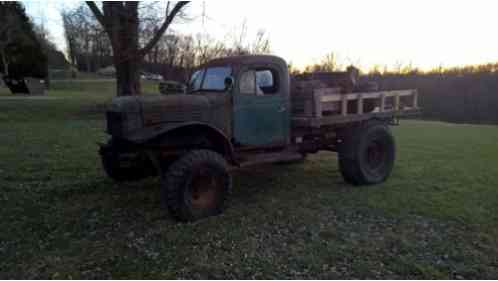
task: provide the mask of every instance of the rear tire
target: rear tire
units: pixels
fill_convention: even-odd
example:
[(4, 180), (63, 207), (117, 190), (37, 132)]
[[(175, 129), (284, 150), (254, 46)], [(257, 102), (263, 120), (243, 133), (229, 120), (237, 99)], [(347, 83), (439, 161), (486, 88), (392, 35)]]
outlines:
[(179, 221), (194, 221), (203, 218), (220, 214), (224, 210), (226, 198), (228, 196), (232, 183), (231, 176), (228, 170), (228, 165), (225, 159), (219, 154), (213, 151), (207, 150), (195, 150), (187, 153), (172, 164), (162, 177), (162, 198), (172, 216)]
[(395, 142), (390, 130), (386, 124), (378, 122), (370, 122), (366, 124), (341, 132), (341, 142), (338, 146), (340, 171), (345, 181), (355, 185), (366, 185), (377, 184), (385, 181), (391, 173), (394, 165), (395, 157)]

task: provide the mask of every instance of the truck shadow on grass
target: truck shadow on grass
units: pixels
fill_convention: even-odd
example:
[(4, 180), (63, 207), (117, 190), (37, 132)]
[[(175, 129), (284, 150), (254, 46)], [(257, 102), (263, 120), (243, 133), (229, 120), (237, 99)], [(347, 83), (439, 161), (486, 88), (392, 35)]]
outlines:
[(346, 186), (338, 170), (336, 171), (327, 171), (326, 180), (316, 178), (317, 174), (321, 174), (321, 171), (308, 171), (304, 168), (307, 163), (295, 163), (297, 164), (279, 165), (266, 165), (243, 169), (236, 172), (233, 174), (234, 184), (232, 193), (233, 201), (239, 201), (243, 203), (260, 200), (266, 200), (263, 198), (270, 198), (275, 195), (275, 199), (285, 194), (289, 195), (306, 193), (318, 188), (324, 188), (336, 190), (342, 189)]

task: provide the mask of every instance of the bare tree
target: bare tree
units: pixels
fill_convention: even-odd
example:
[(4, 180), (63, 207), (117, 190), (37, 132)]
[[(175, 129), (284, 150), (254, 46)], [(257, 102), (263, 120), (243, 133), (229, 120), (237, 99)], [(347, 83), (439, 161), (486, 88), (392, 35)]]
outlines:
[(336, 55), (332, 52), (330, 53), (325, 55), (322, 59), (320, 63), (321, 68), (320, 71), (331, 72), (336, 71), (338, 68), (337, 60)]
[(89, 72), (93, 72), (112, 63), (111, 57), (112, 55), (112, 48), (107, 34), (99, 22), (95, 18), (87, 5), (81, 5), (74, 9), (66, 10), (61, 13), (65, 32), (65, 37), (67, 44), (67, 52), (71, 63), (80, 70)]
[(7, 48), (10, 44), (14, 42), (17, 36), (21, 35), (18, 28), (19, 21), (16, 15), (7, 12), (4, 16), (3, 22), (0, 26), (0, 55), (2, 60), (3, 70), (4, 75), (7, 76), (9, 75), (9, 60), (7, 54)]
[(70, 63), (74, 65), (76, 65), (76, 61), (77, 53), (76, 49), (78, 44), (77, 45), (76, 39), (77, 41), (77, 32), (75, 28), (74, 29), (75, 24), (72, 17), (70, 12), (68, 11), (63, 11), (61, 14), (63, 22), (64, 30), (65, 37), (67, 45), (67, 51), (69, 58)]
[(137, 95), (141, 94), (141, 89), (139, 73), (140, 64), (144, 56), (151, 51), (169, 27), (175, 17), (181, 13), (184, 6), (190, 2), (184, 1), (177, 2), (170, 10), (170, 2), (166, 8), (165, 19), (152, 38), (141, 47), (139, 43), (139, 2), (111, 2), (104, 1), (102, 5), (102, 12), (98, 7), (94, 1), (87, 1), (86, 3), (93, 13), (108, 35), (112, 45), (114, 65), (116, 69), (117, 87), (117, 95)]
[(266, 32), (263, 30), (259, 30), (257, 33), (255, 41), (252, 44), (250, 52), (253, 54), (266, 54), (271, 53), (270, 42), (269, 38), (266, 36)]
[(331, 52), (322, 57), (319, 62), (311, 65), (307, 65), (304, 70), (304, 72), (332, 72), (340, 70), (342, 67), (342, 65), (338, 64), (337, 56), (332, 52)]

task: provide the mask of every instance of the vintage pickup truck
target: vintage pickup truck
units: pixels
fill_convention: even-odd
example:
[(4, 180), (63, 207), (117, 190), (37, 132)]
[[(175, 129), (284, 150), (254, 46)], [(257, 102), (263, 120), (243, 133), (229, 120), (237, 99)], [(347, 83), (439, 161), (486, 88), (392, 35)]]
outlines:
[[(107, 144), (101, 144), (100, 153), (105, 171), (115, 181), (132, 181), (159, 175), (161, 179), (161, 197), (173, 217), (182, 221), (191, 221), (222, 212), (232, 184), (231, 170), (257, 164), (296, 161), (304, 159), (307, 154), (322, 151), (338, 152), (339, 167), (345, 181), (355, 185), (366, 185), (380, 183), (386, 180), (392, 171), (395, 158), (395, 142), (388, 125), (396, 124), (398, 118), (418, 113), (417, 90), (355, 92), (353, 88), (346, 90), (327, 83), (324, 75), (309, 75), (305, 77), (291, 78), (285, 61), (279, 57), (266, 55), (219, 58), (201, 66), (193, 74), (185, 94), (129, 96), (114, 98), (107, 109), (107, 133), (111, 136)], [(328, 83), (334, 76), (329, 75)]]

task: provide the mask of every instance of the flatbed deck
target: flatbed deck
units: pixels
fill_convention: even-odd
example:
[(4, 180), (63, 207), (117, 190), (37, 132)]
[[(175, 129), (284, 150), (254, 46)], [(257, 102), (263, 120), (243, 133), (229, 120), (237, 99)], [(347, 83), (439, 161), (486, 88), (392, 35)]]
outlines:
[[(319, 128), (324, 126), (328, 126), (363, 121), (375, 118), (381, 119), (406, 117), (419, 115), (420, 111), (418, 104), (418, 91), (413, 89), (407, 90), (385, 91), (358, 93), (351, 93), (343, 94), (329, 88), (315, 89), (308, 99), (301, 100), (301, 111), (292, 115), (292, 123), (293, 127), (306, 127)], [(369, 108), (366, 111), (365, 106), (367, 99)]]

